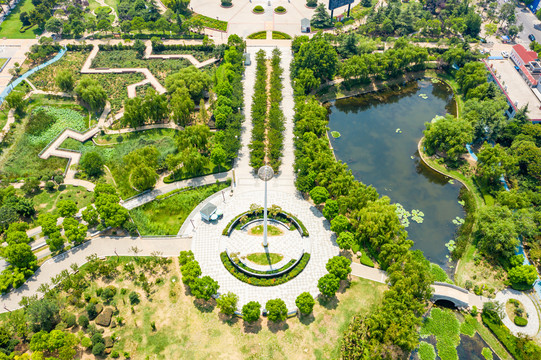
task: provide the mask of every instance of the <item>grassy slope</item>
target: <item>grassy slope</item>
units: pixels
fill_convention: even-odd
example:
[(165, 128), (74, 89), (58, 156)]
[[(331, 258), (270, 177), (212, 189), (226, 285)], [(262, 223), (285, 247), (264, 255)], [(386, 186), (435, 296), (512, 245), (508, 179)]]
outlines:
[[(136, 308), (136, 312), (132, 315), (129, 304), (124, 306), (122, 301), (117, 302), (121, 314), (125, 319), (125, 325), (115, 330), (121, 341), (113, 348), (131, 353), (132, 359), (159, 358), (178, 358), (178, 354), (187, 359), (305, 359), (309, 358), (322, 359), (339, 359), (340, 343), (339, 339), (354, 314), (365, 313), (381, 300), (385, 286), (362, 279), (353, 281), (351, 287), (344, 293), (338, 293), (338, 305), (326, 308), (316, 303), (314, 315), (300, 321), (295, 317), (282, 324), (267, 324), (267, 320), (261, 320), (251, 327), (245, 327), (242, 320), (235, 318), (231, 320), (218, 314), (218, 310), (214, 308), (198, 310), (194, 305), (194, 298), (185, 295), (185, 287), (178, 282), (172, 283), (167, 276), (165, 284), (154, 294), (151, 302), (145, 299)], [(180, 277), (178, 267), (173, 266), (167, 275)], [(117, 281), (115, 285), (123, 287), (133, 287), (132, 283)], [(155, 321), (157, 330), (151, 331), (150, 321)]]
[(227, 187), (226, 183), (217, 185), (207, 186), (177, 194), (166, 199), (153, 201), (135, 209), (130, 212), (131, 216), (138, 228), (139, 232), (143, 235), (176, 235), (187, 217), (200, 202), (215, 193)]

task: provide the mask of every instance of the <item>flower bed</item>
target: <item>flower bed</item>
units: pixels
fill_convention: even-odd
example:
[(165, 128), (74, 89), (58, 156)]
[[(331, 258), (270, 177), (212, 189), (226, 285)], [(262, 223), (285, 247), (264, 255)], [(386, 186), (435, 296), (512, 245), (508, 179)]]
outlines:
[(272, 39), (284, 40), (288, 40), (292, 39), (292, 37), (286, 33), (285, 33), (278, 31), (272, 31)]
[(250, 39), (266, 39), (266, 31), (260, 31), (249, 35), (247, 38)]
[[(239, 280), (252, 285), (259, 286), (273, 286), (282, 284), (294, 278), (304, 270), (310, 259), (310, 254), (305, 252), (295, 265), (291, 266), (287, 272), (271, 278), (262, 278), (255, 275), (255, 271), (256, 270), (251, 270), (254, 274), (254, 275), (249, 275), (240, 271), (237, 263), (236, 265), (229, 257), (226, 252), (222, 252), (220, 255), (222, 262), (228, 271)], [(289, 263), (285, 265), (288, 266)]]
[[(223, 230), (222, 235), (226, 236), (230, 236), (231, 232), (235, 229), (239, 229), (250, 221), (263, 218), (263, 212), (255, 211), (251, 210), (240, 214), (231, 220)], [(302, 222), (298, 218), (293, 215), (283, 211), (281, 211), (275, 217), (268, 213), (268, 217), (283, 223), (287, 223), (291, 222), (303, 237), (310, 236), (306, 228)]]

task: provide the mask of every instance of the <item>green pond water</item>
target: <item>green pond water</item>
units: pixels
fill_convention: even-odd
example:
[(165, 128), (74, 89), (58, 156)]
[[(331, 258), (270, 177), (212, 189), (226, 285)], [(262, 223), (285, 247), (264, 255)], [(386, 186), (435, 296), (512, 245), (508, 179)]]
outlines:
[(330, 131), (338, 131), (341, 136), (334, 139), (329, 132), (330, 140), (338, 159), (347, 163), (356, 179), (376, 188), (380, 194), (389, 196), (392, 202), (401, 204), (408, 211), (415, 209), (424, 212), (423, 223), (417, 223), (410, 218), (410, 224), (406, 229), (415, 244), (413, 248), (422, 250), (429, 260), (445, 268), (450, 267), (447, 257), (450, 253), (444, 244), (454, 237), (457, 227), (452, 221), (457, 217), (464, 218), (464, 211), (458, 200), (461, 184), (452, 184), (446, 178), (427, 167), (420, 160), (416, 146), (423, 135), (424, 124), (436, 116), (454, 112), (455, 106), (452, 93), (446, 85), (425, 80), (406, 83), (398, 89), (339, 100), (332, 103), (329, 109), (329, 123)]

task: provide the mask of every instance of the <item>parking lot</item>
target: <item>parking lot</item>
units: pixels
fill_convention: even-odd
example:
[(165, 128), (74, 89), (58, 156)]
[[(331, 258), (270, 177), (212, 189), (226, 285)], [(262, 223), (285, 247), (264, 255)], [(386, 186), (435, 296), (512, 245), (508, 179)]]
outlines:
[[(541, 109), (540, 111), (541, 102), (537, 97), (518, 71), (516, 70), (513, 62), (509, 59), (504, 59), (502, 60), (487, 60), (487, 64), (492, 67), (499, 81), (503, 86), (512, 102), (516, 104), (517, 108), (519, 109), (528, 104), (528, 117), (532, 119), (541, 119)], [(495, 55), (502, 55), (500, 54), (492, 54)]]

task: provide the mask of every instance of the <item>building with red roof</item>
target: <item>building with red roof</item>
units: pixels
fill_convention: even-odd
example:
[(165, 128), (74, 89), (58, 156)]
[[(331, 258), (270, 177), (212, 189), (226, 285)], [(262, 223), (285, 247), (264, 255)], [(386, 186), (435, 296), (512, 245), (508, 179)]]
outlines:
[(519, 67), (528, 65), (530, 62), (535, 61), (537, 60), (538, 56), (536, 52), (527, 50), (524, 46), (523, 46), (519, 44), (513, 46), (511, 56), (512, 59)]
[(537, 87), (539, 83), (539, 74), (538, 69), (539, 67), (537, 61), (538, 56), (536, 52), (528, 50), (522, 45), (518, 44), (513, 46), (512, 51), (510, 57), (519, 69), (519, 71), (529, 86), (533, 87)]

